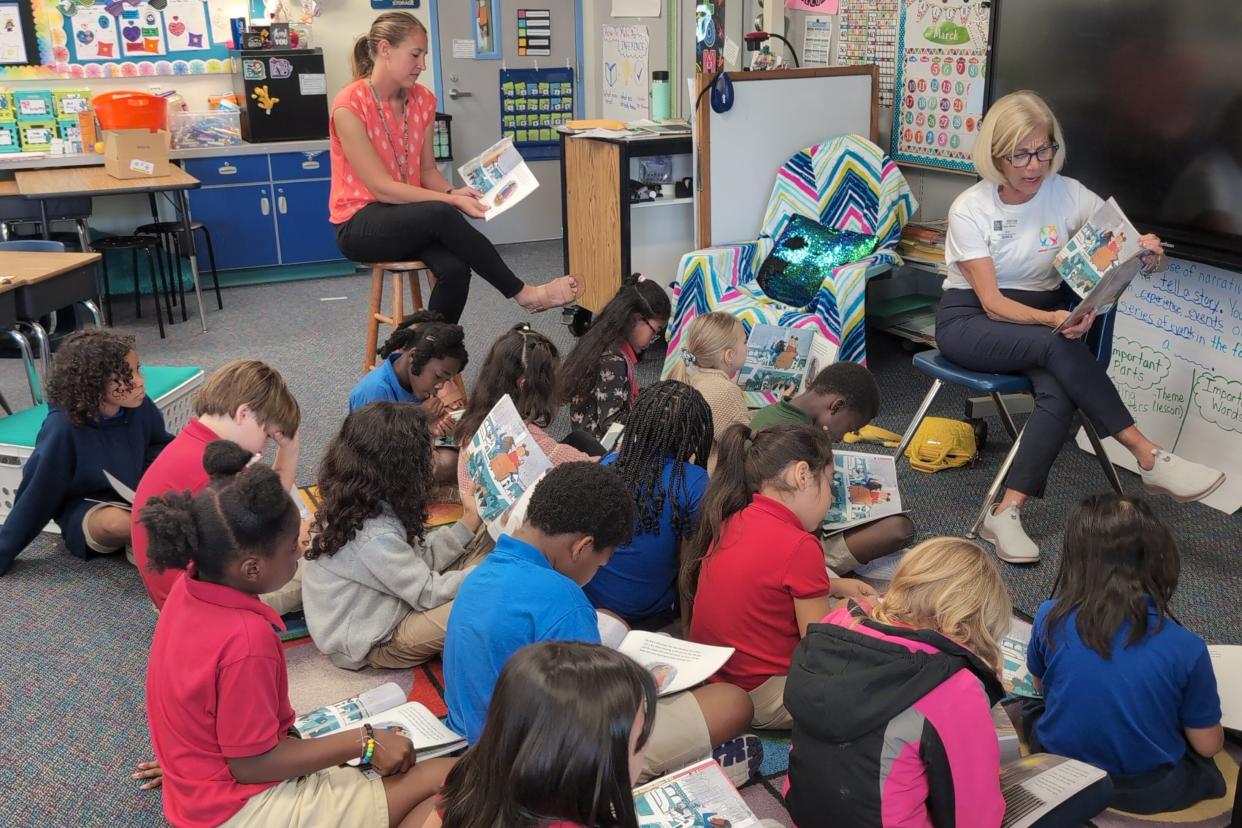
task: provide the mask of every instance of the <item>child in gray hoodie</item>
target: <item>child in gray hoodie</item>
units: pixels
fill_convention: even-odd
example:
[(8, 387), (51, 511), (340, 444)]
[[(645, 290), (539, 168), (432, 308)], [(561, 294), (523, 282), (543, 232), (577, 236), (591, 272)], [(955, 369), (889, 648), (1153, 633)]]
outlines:
[(346, 669), (411, 667), (426, 661), (441, 651), (452, 601), (465, 576), (483, 556), (472, 551), (471, 541), (481, 523), (471, 491), (463, 496), (464, 517), (454, 524), (427, 531), (424, 526), (432, 484), (432, 440), (429, 419), (418, 407), (381, 401), (352, 412), (329, 447), (320, 469), (318, 486), (321, 503), (314, 525), (303, 578), (303, 602), (308, 628), (318, 648), (338, 666)]

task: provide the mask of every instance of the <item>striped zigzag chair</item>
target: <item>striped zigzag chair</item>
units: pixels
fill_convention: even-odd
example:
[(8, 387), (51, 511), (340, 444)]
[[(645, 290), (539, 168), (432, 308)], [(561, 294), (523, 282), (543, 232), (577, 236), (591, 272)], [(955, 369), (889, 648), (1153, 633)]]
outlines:
[[(678, 280), (671, 285), (677, 303), (669, 328), (669, 346), (664, 369), (665, 376), (679, 357), (682, 332), (695, 316), (712, 311), (728, 312), (740, 319), (748, 331), (757, 323), (814, 329), (839, 346), (838, 359), (865, 363), (864, 295), (866, 279), (902, 263), (895, 250), (902, 228), (918, 206), (898, 166), (877, 145), (857, 135), (845, 135), (798, 152), (780, 168), (757, 240), (696, 250), (681, 257)], [(804, 308), (785, 305), (765, 296), (756, 281), (757, 273), (791, 215), (800, 214), (828, 226), (877, 236), (875, 253), (827, 273), (814, 301)], [(761, 395), (751, 395), (751, 404), (764, 405)]]

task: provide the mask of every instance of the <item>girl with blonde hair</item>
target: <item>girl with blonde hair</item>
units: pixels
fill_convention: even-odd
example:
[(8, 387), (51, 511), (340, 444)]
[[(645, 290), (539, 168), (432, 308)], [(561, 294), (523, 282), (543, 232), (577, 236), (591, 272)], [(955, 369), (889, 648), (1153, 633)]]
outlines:
[[(749, 423), (751, 417), (744, 394), (736, 382), (737, 373), (745, 363), (747, 352), (747, 334), (742, 324), (736, 317), (724, 312), (718, 311), (696, 316), (687, 327), (680, 357), (669, 370), (666, 378), (690, 385), (702, 394), (711, 411), (713, 423), (713, 440), (718, 441), (729, 426), (738, 423)], [(714, 454), (710, 465), (714, 467)]]
[[(904, 557), (884, 598), (869, 608), (855, 604), (832, 611), (821, 623), (812, 625), (794, 653), (784, 699), (794, 723), (786, 803), (796, 824), (998, 826), (1006, 811), (1000, 784), (1000, 750), (990, 709), (1005, 695), (998, 677), (1002, 661), (999, 641), (1010, 626), (1011, 602), (994, 563), (979, 545), (959, 538), (939, 537), (920, 543)], [(1105, 778), (1043, 816), (1035, 825), (1078, 825), (1104, 809), (1111, 785)]]

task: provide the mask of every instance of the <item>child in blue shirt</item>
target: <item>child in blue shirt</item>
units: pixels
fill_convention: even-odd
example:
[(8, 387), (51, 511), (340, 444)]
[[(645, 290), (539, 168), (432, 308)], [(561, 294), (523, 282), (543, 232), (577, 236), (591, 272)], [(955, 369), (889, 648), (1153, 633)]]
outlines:
[(1204, 640), (1174, 621), (1168, 609), (1180, 575), (1180, 554), (1169, 529), (1142, 499), (1110, 494), (1090, 496), (1075, 508), (1067, 526), (1055, 595), (1038, 609), (1027, 654), (1028, 666), (1045, 698), (1028, 706), (1023, 713), (1032, 749), (1082, 760), (1109, 772), (1115, 791), (1109, 806), (1136, 813), (1155, 813), (1184, 809), (1201, 800), (1225, 795), (1225, 781), (1211, 757), (1223, 747), (1221, 708), (1214, 674)]
[[(445, 698), (448, 709), (448, 726), (474, 744), (479, 740), (496, 682), (507, 660), (522, 647), (542, 641), (575, 641), (593, 644), (601, 643), (596, 613), (582, 589), (619, 546), (630, 540), (636, 518), (634, 502), (614, 470), (590, 462), (571, 462), (549, 469), (530, 495), (524, 523), (511, 535), (501, 535), (490, 555), (461, 584), (449, 618), (444, 651)], [(736, 739), (750, 720), (754, 710), (745, 691), (727, 684), (716, 683), (660, 699), (643, 775), (647, 777), (683, 766), (712, 752), (712, 746)], [(753, 735), (743, 744), (729, 745), (720, 753), (746, 772), (756, 770), (762, 751)]]
[(166, 430), (161, 412), (145, 392), (145, 385), (134, 347), (134, 337), (109, 330), (88, 329), (69, 336), (55, 356), (47, 390), (49, 408), (32, 453), (22, 469), (22, 480), (14, 498), (13, 508), (0, 531), (0, 576), (52, 519), (56, 521), (68, 550), (79, 558), (122, 551), (130, 541), (130, 514), (127, 508), (110, 504), (121, 499), (105, 476), (105, 471), (133, 490), (144, 472), (172, 437)]
[(464, 342), (464, 331), (460, 326), (439, 322), (425, 322), (400, 329), (386, 342), (382, 353), (387, 352), (383, 362), (370, 371), (356, 385), (349, 396), (349, 411), (355, 410), (375, 401), (411, 402), (422, 405), (426, 413), (434, 419), (444, 413), (443, 406), (435, 395), (439, 388), (463, 370), (469, 361)]
[(643, 390), (629, 416), (619, 451), (606, 456), (601, 462), (615, 469), (638, 508), (633, 540), (621, 546), (583, 589), (593, 605), (619, 616), (635, 629), (658, 630), (677, 618), (675, 585), (680, 563), (679, 548), (695, 529), (699, 507), (709, 479), (703, 466), (711, 452), (713, 438), (712, 411), (701, 394), (690, 385), (671, 380), (659, 382)]

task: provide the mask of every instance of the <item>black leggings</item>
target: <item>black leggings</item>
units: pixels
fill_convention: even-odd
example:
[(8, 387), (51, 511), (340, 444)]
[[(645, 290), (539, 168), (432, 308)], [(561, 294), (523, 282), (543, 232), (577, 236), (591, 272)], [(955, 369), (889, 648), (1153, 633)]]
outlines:
[(362, 208), (343, 224), (338, 225), (336, 235), (339, 248), (347, 258), (362, 263), (423, 260), (438, 280), (428, 302), (428, 309), (438, 311), (451, 323), (458, 322), (466, 305), (472, 269), (507, 298), (513, 298), (525, 285), (505, 263), (492, 243), (456, 208), (445, 202), (428, 201), (403, 204), (372, 203)]
[[(1041, 496), (1047, 475), (1066, 438), (1076, 409), (1080, 409), (1090, 418), (1101, 436), (1113, 436), (1135, 423), (1103, 366), (1082, 339), (1070, 340), (1043, 326), (1012, 323), (988, 318), (973, 290), (952, 289), (945, 291), (937, 316), (936, 337), (939, 349), (949, 360), (967, 369), (984, 372), (1023, 374), (1030, 380), (1034, 395), (1034, 410), (1027, 421), (1019, 449), (1006, 480), (1007, 487), (1030, 496)], [(1061, 291), (1004, 291), (1005, 297), (1040, 310), (1063, 309), (1066, 303)]]

